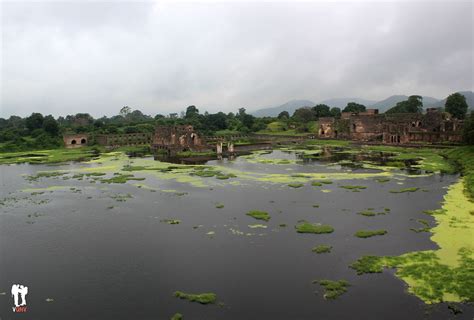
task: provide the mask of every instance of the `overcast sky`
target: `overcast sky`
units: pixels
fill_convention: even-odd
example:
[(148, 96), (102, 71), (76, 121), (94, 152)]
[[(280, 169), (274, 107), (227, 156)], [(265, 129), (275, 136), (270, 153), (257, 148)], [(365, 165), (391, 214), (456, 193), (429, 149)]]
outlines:
[(291, 99), (307, 99), (317, 102), (328, 98), (355, 97), (378, 100), (394, 94), (419, 94), (442, 98), (455, 91), (474, 89), (473, 1), (401, 2), (234, 2), (100, 2), (19, 2), (1, 3), (1, 94), (0, 117), (8, 117), (13, 114), (24, 116), (36, 112), (58, 116), (86, 112), (95, 116), (114, 115), (124, 104), (148, 114), (178, 112), (193, 104), (201, 110), (231, 112), (243, 106), (249, 110), (282, 104)]

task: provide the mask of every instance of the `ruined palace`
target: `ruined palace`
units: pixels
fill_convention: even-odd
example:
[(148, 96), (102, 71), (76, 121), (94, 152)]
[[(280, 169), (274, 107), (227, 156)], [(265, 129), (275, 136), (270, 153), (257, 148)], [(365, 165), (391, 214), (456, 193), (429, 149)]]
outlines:
[(195, 131), (192, 125), (177, 125), (173, 126), (157, 126), (153, 137), (152, 148), (155, 150), (163, 150), (170, 153), (174, 153), (184, 151), (201, 151), (208, 150), (209, 148)]
[(449, 113), (441, 112), (433, 108), (429, 108), (425, 114), (411, 113), (389, 114), (379, 114), (377, 109), (369, 109), (364, 112), (357, 113), (343, 112), (340, 119), (329, 117), (319, 118), (318, 138), (334, 138), (347, 139), (359, 141), (385, 143), (389, 144), (426, 143), (460, 142), (462, 138), (462, 129), (463, 121), (450, 116)]

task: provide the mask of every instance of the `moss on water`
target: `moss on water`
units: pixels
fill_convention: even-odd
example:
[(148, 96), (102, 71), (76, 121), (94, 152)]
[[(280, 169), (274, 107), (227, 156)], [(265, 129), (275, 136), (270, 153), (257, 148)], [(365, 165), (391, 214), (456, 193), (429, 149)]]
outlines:
[(181, 299), (187, 300), (191, 302), (197, 302), (201, 304), (212, 304), (216, 303), (217, 299), (217, 295), (214, 293), (203, 293), (197, 294), (187, 293), (180, 291), (176, 291), (175, 293), (174, 291), (174, 296)]
[(323, 253), (327, 253), (331, 252), (332, 246), (326, 245), (319, 245), (317, 246), (312, 248), (312, 252), (318, 253), (319, 254)]
[(270, 216), (268, 213), (268, 212), (257, 210), (253, 210), (248, 212), (245, 214), (258, 220), (260, 220), (269, 221), (271, 217)]
[(220, 203), (218, 205), (217, 203), (215, 207), (219, 209), (220, 209), (224, 208), (224, 204)]
[(171, 320), (183, 320), (183, 315), (181, 313), (177, 313), (173, 315), (170, 319)]
[(335, 299), (344, 293), (347, 292), (347, 288), (351, 285), (345, 280), (340, 280), (336, 281), (328, 280), (314, 280), (313, 283), (319, 283), (325, 289), (324, 298), (327, 299)]
[(335, 230), (332, 226), (328, 225), (324, 225), (317, 223), (311, 223), (304, 221), (303, 221), (298, 224), (295, 227), (298, 233), (309, 233), (320, 234), (331, 233)]
[(359, 274), (381, 272), (384, 267), (397, 268), (396, 276), (404, 280), (408, 285), (408, 291), (416, 295), (426, 303), (453, 302), (459, 302), (474, 301), (474, 274), (473, 270), (474, 262), (474, 249), (473, 238), (474, 216), (470, 213), (474, 211), (474, 203), (469, 200), (468, 193), (464, 193), (464, 178), (449, 187), (441, 209), (431, 211), (437, 223), (431, 230), (432, 234), (431, 239), (439, 246), (439, 250), (412, 252), (399, 256), (363, 256), (350, 266)]
[(417, 191), (421, 188), (415, 187), (409, 187), (411, 188), (406, 188), (398, 190), (390, 190), (390, 193), (398, 193), (415, 192)]
[(357, 191), (368, 188), (366, 186), (354, 185), (342, 185), (338, 187), (354, 191)]
[(375, 236), (379, 236), (387, 234), (387, 231), (385, 230), (360, 230), (355, 233), (354, 236), (361, 238), (367, 238)]
[(175, 219), (163, 219), (159, 221), (162, 222), (172, 225), (180, 224), (181, 222), (181, 220)]
[(121, 184), (126, 183), (126, 182), (131, 180), (136, 181), (141, 181), (146, 179), (144, 178), (140, 178), (136, 177), (132, 174), (120, 174), (120, 173), (115, 175), (111, 178), (105, 179), (100, 179), (101, 183), (114, 183)]
[(304, 184), (302, 183), (292, 183), (288, 184), (289, 187), (294, 188), (300, 188), (304, 186)]

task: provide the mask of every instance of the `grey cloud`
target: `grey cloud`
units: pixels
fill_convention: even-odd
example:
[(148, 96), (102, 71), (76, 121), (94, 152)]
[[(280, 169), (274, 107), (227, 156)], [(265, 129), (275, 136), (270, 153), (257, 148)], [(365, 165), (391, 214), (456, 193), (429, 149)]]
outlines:
[(455, 90), (473, 90), (473, 19), (471, 2), (339, 3), (187, 3), (89, 3), (2, 3), (2, 90), (0, 116), (26, 115), (34, 111), (62, 115), (87, 111), (95, 116), (114, 114), (125, 104), (151, 114), (178, 111), (193, 103), (202, 110), (217, 111), (234, 111), (240, 107), (252, 108), (283, 103), (291, 99), (309, 99), (316, 101), (334, 97), (357, 96), (370, 99), (381, 99), (393, 94), (408, 94), (417, 93), (441, 98)]

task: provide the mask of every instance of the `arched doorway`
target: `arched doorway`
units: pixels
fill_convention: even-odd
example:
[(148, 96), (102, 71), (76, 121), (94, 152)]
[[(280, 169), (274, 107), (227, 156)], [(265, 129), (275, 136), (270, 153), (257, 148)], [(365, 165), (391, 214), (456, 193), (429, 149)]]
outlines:
[(81, 140), (81, 144), (85, 144), (87, 142), (85, 138), (82, 138)]
[(72, 145), (75, 145), (77, 142), (74, 138), (71, 142)]

